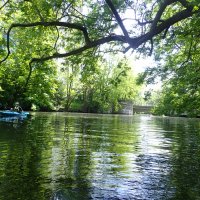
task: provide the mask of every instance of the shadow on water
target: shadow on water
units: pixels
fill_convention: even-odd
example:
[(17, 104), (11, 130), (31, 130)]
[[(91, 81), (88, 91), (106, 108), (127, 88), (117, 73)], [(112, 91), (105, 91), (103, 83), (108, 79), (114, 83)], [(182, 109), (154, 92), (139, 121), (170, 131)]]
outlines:
[(167, 118), (159, 118), (147, 116), (127, 116), (80, 114), (57, 113), (37, 113), (30, 119), (18, 123), (17, 127), (11, 122), (0, 122), (0, 199), (4, 199), (11, 200), (15, 199), (28, 200), (36, 199), (41, 200), (57, 200), (74, 199), (78, 200), (97, 199), (167, 199), (197, 199), (200, 197), (199, 193), (200, 183), (200, 161), (199, 157), (200, 149), (200, 126), (199, 121), (188, 120), (183, 121)]
[(171, 130), (170, 134), (166, 134), (164, 135), (166, 139), (171, 141), (171, 149), (172, 155), (170, 161), (172, 166), (172, 170), (170, 174), (171, 181), (174, 188), (176, 188), (176, 193), (172, 199), (178, 199), (182, 200), (187, 199), (187, 200), (200, 199), (200, 155), (200, 119), (172, 118), (166, 118), (155, 121), (157, 124), (161, 124), (164, 130)]

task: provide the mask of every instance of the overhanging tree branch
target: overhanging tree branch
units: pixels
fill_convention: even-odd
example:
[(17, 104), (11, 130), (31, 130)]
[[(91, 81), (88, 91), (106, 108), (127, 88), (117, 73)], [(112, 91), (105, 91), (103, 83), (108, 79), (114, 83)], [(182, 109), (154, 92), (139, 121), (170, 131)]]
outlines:
[(134, 38), (130, 39), (132, 40), (132, 45), (135, 49), (137, 48), (142, 44), (146, 42), (155, 36), (161, 33), (167, 29), (171, 26), (177, 23), (178, 22), (190, 17), (194, 14), (198, 12), (197, 11), (193, 12), (187, 9), (186, 9), (177, 13), (162, 23), (158, 25), (157, 25), (155, 29), (151, 30), (147, 33), (139, 37)]
[(151, 30), (154, 30), (156, 27), (161, 18), (161, 17), (167, 6), (168, 6), (178, 1), (176, 0), (166, 0), (162, 2), (160, 7), (157, 13), (156, 14), (156, 15), (152, 23)]
[(117, 21), (123, 32), (124, 36), (128, 39), (129, 39), (129, 35), (125, 27), (121, 18), (119, 14), (115, 8), (115, 7), (112, 2), (111, 0), (105, 0), (107, 4), (111, 10), (115, 17)]
[(59, 31), (56, 25), (57, 37), (54, 45), (54, 49), (56, 49), (57, 43), (59, 39), (60, 36)]
[(65, 22), (51, 21), (53, 22), (38, 22), (23, 24), (18, 23), (14, 24), (12, 24), (8, 30), (7, 35), (7, 54), (4, 59), (3, 58), (0, 62), (0, 64), (6, 60), (9, 56), (11, 52), (10, 51), (10, 34), (13, 28), (17, 28), (15, 27), (22, 28), (32, 27), (41, 26), (47, 27), (54, 26), (59, 26), (74, 29), (82, 31), (85, 39), (85, 42), (86, 44), (90, 42), (89, 35), (88, 37), (87, 29), (84, 27), (78, 24), (71, 23)]
[(119, 35), (111, 34), (113, 35), (103, 37), (92, 41), (89, 36), (88, 32), (85, 26), (75, 23), (62, 22), (58, 21), (44, 22), (38, 22), (22, 24), (18, 23), (12, 24), (8, 30), (7, 35), (7, 55), (0, 62), (0, 64), (6, 60), (9, 56), (11, 52), (10, 51), (10, 34), (13, 28), (24, 28), (40, 26), (47, 27), (55, 26), (56, 27), (62, 27), (71, 29), (75, 29), (82, 32), (83, 36), (85, 40), (85, 44), (81, 47), (62, 54), (57, 53), (45, 57), (37, 58), (33, 58), (31, 62), (40, 62), (56, 58), (60, 58), (67, 57), (73, 55), (78, 54), (88, 49), (96, 47), (103, 44), (108, 43), (112, 41), (117, 41), (122, 43), (126, 43), (130, 46), (127, 48), (137, 49), (140, 45), (152, 40), (153, 37), (167, 30), (176, 23), (180, 21), (190, 17), (200, 11), (198, 10), (193, 11), (193, 7), (188, 7), (184, 10), (178, 12), (164, 21), (161, 20), (162, 12), (163, 14), (165, 8), (170, 4), (175, 2), (186, 1), (184, 0), (164, 0), (165, 4), (161, 6), (161, 10), (157, 13), (152, 23), (152, 28), (147, 32), (140, 36), (136, 37), (129, 37), (128, 31), (126, 29), (117, 11), (110, 0), (106, 0), (106, 2), (109, 6), (122, 30), (124, 35)]
[(32, 60), (29, 64), (29, 72), (27, 77), (26, 80), (24, 87), (23, 91), (24, 90), (25, 92), (29, 83), (29, 81), (31, 77), (33, 69), (32, 65), (33, 61)]
[(61, 58), (68, 57), (72, 55), (76, 55), (82, 53), (82, 52), (92, 48), (96, 47), (100, 45), (114, 41), (116, 41), (124, 43), (125, 38), (124, 36), (116, 35), (111, 35), (107, 37), (106, 37), (93, 41), (92, 41), (84, 46), (65, 53), (56, 53), (52, 55), (40, 58), (33, 58), (31, 61), (31, 63), (36, 62), (42, 62), (56, 58)]
[(179, 0), (179, 1), (185, 8), (190, 9), (191, 7), (191, 6), (188, 1), (184, 0)]
[(0, 8), (0, 10), (6, 6), (9, 2), (11, 0), (7, 0)]

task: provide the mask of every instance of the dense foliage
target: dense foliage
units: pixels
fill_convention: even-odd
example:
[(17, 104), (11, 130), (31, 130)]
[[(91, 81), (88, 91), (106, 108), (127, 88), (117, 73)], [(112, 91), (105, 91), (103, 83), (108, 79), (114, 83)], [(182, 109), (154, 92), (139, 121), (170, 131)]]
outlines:
[(156, 114), (175, 115), (179, 115), (200, 116), (200, 60), (199, 62), (200, 54), (200, 41), (199, 37), (200, 27), (200, 17), (194, 17), (187, 21), (179, 24), (183, 27), (181, 28), (176, 27), (171, 34), (171, 37), (166, 38), (167, 43), (162, 43), (158, 45), (156, 50), (154, 53), (157, 62), (155, 67), (148, 68), (144, 74), (142, 74), (140, 78), (150, 83), (154, 82), (159, 75), (163, 83), (163, 89), (159, 96), (157, 100), (157, 105), (154, 111)]
[[(189, 112), (195, 114), (199, 112), (199, 53), (199, 22), (200, 4), (198, 0), (160, 0), (154, 1), (150, 0), (138, 1), (129, 0), (125, 1), (119, 0), (95, 0), (91, 1), (73, 0), (66, 1), (62, 0), (3, 0), (0, 5), (0, 28), (1, 32), (0, 41), (1, 46), (0, 51), (0, 92), (1, 104), (10, 106), (16, 101), (20, 101), (24, 107), (31, 108), (53, 109), (64, 106), (66, 110), (78, 103), (83, 105), (85, 111), (96, 111), (103, 112), (110, 109), (111, 103), (115, 111), (121, 99), (132, 100), (138, 91), (133, 78), (125, 78), (128, 73), (127, 65), (115, 64), (111, 65), (105, 62), (110, 52), (115, 53), (119, 52), (129, 53), (133, 50), (146, 55), (153, 54), (160, 64), (154, 68), (148, 69), (140, 78), (150, 83), (159, 75), (165, 80), (166, 86), (163, 92), (162, 106), (158, 112), (176, 113)], [(54, 60), (62, 57), (65, 61)], [(61, 68), (65, 75), (60, 75)], [(135, 85), (135, 90), (132, 89), (131, 85)], [(168, 103), (174, 108), (169, 109)], [(110, 74), (110, 66), (112, 69)]]
[(111, 62), (100, 57), (96, 58), (91, 58), (83, 57), (81, 64), (76, 63), (76, 61), (73, 61), (73, 57), (70, 58), (60, 66), (59, 77), (60, 85), (63, 87), (58, 87), (61, 93), (60, 98), (61, 101), (59, 105), (61, 110), (62, 109), (69, 111), (100, 112), (100, 113), (117, 112), (120, 108), (120, 101), (136, 101), (140, 98), (139, 91), (140, 87), (136, 83), (136, 78), (130, 66), (126, 59), (121, 59), (119, 60), (115, 57), (111, 57), (112, 64)]

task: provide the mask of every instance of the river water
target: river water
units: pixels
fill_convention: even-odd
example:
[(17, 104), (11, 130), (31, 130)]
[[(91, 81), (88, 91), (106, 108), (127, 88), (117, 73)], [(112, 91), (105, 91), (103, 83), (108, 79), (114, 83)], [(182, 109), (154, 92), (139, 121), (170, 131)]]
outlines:
[(23, 121), (0, 121), (0, 200), (66, 200), (70, 199), (83, 200), (93, 199), (156, 200), (178, 199), (189, 200), (200, 199), (200, 120), (196, 119), (157, 117), (145, 115), (124, 116), (120, 115), (71, 114), (67, 113), (33, 113), (32, 117)]

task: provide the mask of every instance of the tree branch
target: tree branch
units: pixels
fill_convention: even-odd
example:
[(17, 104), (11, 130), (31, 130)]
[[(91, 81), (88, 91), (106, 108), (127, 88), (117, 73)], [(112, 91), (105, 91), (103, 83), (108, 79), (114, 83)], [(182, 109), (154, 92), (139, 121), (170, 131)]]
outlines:
[(54, 46), (53, 50), (54, 49), (56, 49), (57, 43), (59, 39), (60, 36), (59, 31), (56, 25), (57, 36)]
[(187, 54), (187, 58), (181, 65), (179, 69), (180, 69), (187, 63), (188, 63), (192, 56), (192, 52), (193, 42), (193, 36), (192, 39), (191, 38), (189, 49)]
[(60, 54), (61, 53), (56, 53), (52, 55), (46, 57), (36, 58), (32, 58), (31, 63), (36, 62), (42, 62), (56, 58), (61, 58), (68, 57), (72, 55), (76, 55), (82, 53), (82, 52), (87, 50), (98, 46), (103, 44), (108, 43), (112, 41), (118, 41), (124, 43), (125, 38), (124, 36), (116, 35), (111, 35), (94, 41), (92, 41), (84, 46), (77, 49), (72, 50), (72, 51)]
[(168, 28), (176, 23), (189, 17), (196, 13), (197, 11), (196, 12), (192, 12), (192, 10), (185, 9), (177, 13), (168, 19), (166, 20), (162, 23), (156, 26), (156, 28), (151, 30), (147, 33), (141, 36), (134, 38), (131, 39), (132, 45), (135, 49), (139, 47), (142, 43), (144, 43), (152, 38), (156, 35), (160, 34), (161, 33)]
[(0, 10), (4, 8), (9, 2), (11, 0), (7, 0), (0, 8)]
[(23, 88), (24, 92), (25, 92), (27, 88), (29, 82), (33, 69), (32, 65), (33, 61), (32, 60), (29, 64), (29, 73), (26, 79), (26, 82), (24, 86), (24, 90)]
[(115, 17), (118, 23), (122, 30), (124, 35), (127, 39), (128, 40), (129, 39), (129, 35), (122, 21), (122, 20), (114, 6), (111, 0), (105, 0), (107, 4), (111, 10)]
[(190, 6), (189, 3), (185, 0), (179, 0), (179, 1), (185, 8), (190, 9), (191, 8), (191, 4)]
[(153, 45), (154, 47), (153, 43), (153, 39), (151, 38), (150, 42), (151, 40), (151, 46), (149, 54), (149, 56), (151, 56), (153, 51)]
[(168, 26), (165, 30), (163, 35), (162, 38), (163, 40), (165, 38), (169, 29), (169, 28)]
[(157, 24), (161, 18), (161, 17), (167, 6), (172, 4), (173, 3), (177, 2), (177, 0), (166, 0), (162, 3), (161, 4), (161, 5), (154, 19), (151, 27), (151, 31), (155, 29), (157, 25)]
[(60, 26), (68, 28), (70, 28), (82, 31), (85, 39), (85, 42), (86, 44), (90, 42), (90, 41), (87, 30), (86, 28), (78, 24), (69, 23), (65, 22), (51, 21), (53, 22), (38, 22), (23, 24), (12, 24), (8, 30), (7, 35), (7, 54), (4, 59), (3, 58), (0, 62), (0, 64), (4, 62), (9, 56), (11, 52), (10, 51), (10, 34), (12, 29), (18, 27), (24, 28), (28, 27), (45, 26), (43, 27), (56, 26)]
[[(165, 2), (168, 1), (166, 4), (157, 14), (154, 20), (152, 27), (150, 31), (140, 36), (134, 38), (130, 38), (127, 31), (124, 26), (122, 21), (118, 13), (110, 0), (106, 0), (106, 1), (116, 18), (118, 23), (123, 31), (124, 36), (120, 35), (116, 35), (114, 34), (92, 41), (90, 39), (86, 28), (80, 24), (64, 22), (55, 21), (49, 22), (38, 22), (23, 24), (17, 23), (19, 24), (12, 24), (8, 30), (7, 35), (7, 55), (0, 62), (0, 64), (6, 60), (9, 56), (11, 52), (10, 51), (10, 34), (13, 28), (17, 27), (19, 28), (23, 28), (40, 26), (49, 27), (51, 26), (68, 28), (77, 30), (82, 32), (85, 40), (85, 44), (81, 47), (65, 53), (61, 54), (58, 53), (44, 57), (38, 58), (33, 58), (31, 62), (37, 62), (44, 61), (56, 58), (60, 58), (67, 57), (73, 55), (78, 54), (88, 49), (96, 47), (103, 44), (108, 43), (112, 41), (117, 41), (123, 43), (128, 43), (129, 47), (128, 48), (136, 49), (142, 44), (143, 44), (150, 40), (155, 36), (161, 33), (166, 30), (172, 26), (176, 23), (189, 17), (198, 12), (200, 10), (193, 11), (193, 7), (187, 8), (175, 14), (171, 17), (161, 22), (160, 19), (163, 9), (165, 7), (173, 2), (177, 2), (179, 0), (165, 0)], [(159, 20), (160, 24), (157, 24)]]

